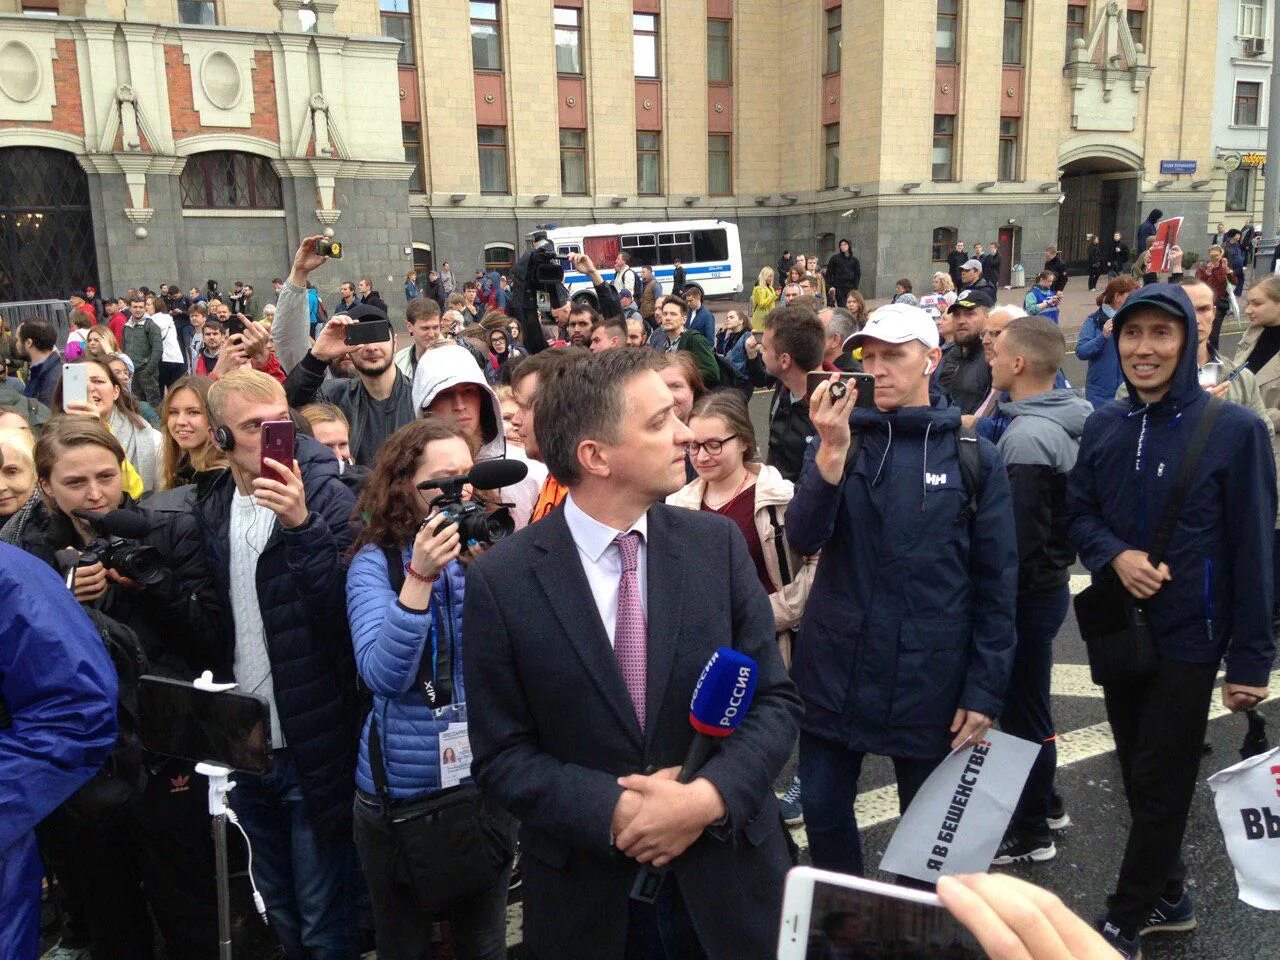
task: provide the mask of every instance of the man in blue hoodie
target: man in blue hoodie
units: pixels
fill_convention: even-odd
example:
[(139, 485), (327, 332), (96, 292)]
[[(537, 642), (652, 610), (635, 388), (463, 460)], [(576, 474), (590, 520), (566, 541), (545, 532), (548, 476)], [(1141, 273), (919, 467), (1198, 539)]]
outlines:
[(1067, 501), (1071, 540), (1095, 579), (1115, 575), (1133, 597), (1143, 600), (1158, 663), (1152, 674), (1103, 687), (1133, 820), (1116, 887), (1101, 925), (1103, 936), (1127, 958), (1139, 957), (1142, 934), (1191, 930), (1196, 923), (1180, 851), (1197, 776), (1209, 704), (1220, 662), (1225, 658), (1224, 707), (1234, 711), (1248, 709), (1264, 698), (1274, 658), (1272, 533), (1277, 509), (1275, 468), (1266, 427), (1253, 411), (1228, 402), (1222, 409), (1195, 472), (1162, 563), (1153, 567), (1147, 555), (1189, 444), (1208, 402), (1197, 376), (1197, 323), (1193, 304), (1182, 287), (1153, 283), (1129, 298), (1113, 319), (1113, 335), (1130, 397), (1099, 409), (1087, 420), (1077, 463), (1068, 480)]
[(1066, 346), (1059, 325), (1041, 316), (1011, 319), (989, 347), (993, 387), (1008, 397), (999, 402), (999, 416), (1007, 422), (996, 444), (1008, 471), (1012, 493), (1019, 562), (1016, 624), (1017, 646), (1001, 727), (1005, 732), (1043, 745), (1007, 833), (994, 859), (994, 865), (1050, 860), (1057, 854), (1050, 826), (1064, 827), (1070, 823), (1063, 810), (1053, 810), (1056, 737), (1050, 706), (1053, 642), (1066, 616), (1069, 600), (1069, 568), (1076, 558), (1068, 537), (1065, 497), (1067, 474), (1075, 464), (1080, 438), (1093, 406), (1069, 388), (1054, 389)]
[[(862, 760), (869, 752), (893, 759), (901, 808), (905, 810), (924, 781), (951, 749), (982, 736), (1002, 711), (1013, 658), (1017, 560), (1009, 481), (994, 445), (970, 433), (962, 436), (960, 410), (941, 398), (930, 403), (930, 376), (940, 361), (937, 326), (923, 309), (903, 303), (880, 307), (852, 341), (863, 348), (863, 369), (875, 377), (874, 407), (855, 407), (856, 389), (833, 401), (829, 383), (818, 387), (811, 402), (811, 417), (820, 442), (808, 444), (804, 466), (787, 514), (786, 536), (804, 556), (822, 553), (796, 645), (793, 676), (804, 703), (799, 756), (802, 807), (814, 866), (861, 874), (863, 862), (854, 806)], [(854, 430), (861, 436), (856, 456), (850, 457)], [(966, 462), (980, 474), (970, 480)]]

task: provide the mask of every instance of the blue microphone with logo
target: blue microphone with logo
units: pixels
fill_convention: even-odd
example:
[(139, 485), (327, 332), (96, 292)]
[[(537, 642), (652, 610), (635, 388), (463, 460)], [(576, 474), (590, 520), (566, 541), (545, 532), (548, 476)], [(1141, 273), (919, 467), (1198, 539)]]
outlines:
[[(745, 717), (753, 699), (757, 681), (758, 667), (753, 659), (728, 647), (721, 647), (710, 657), (699, 678), (692, 698), (689, 719), (695, 733), (676, 781), (683, 784), (691, 782), (712, 755), (721, 741), (734, 731)], [(631, 892), (631, 898), (648, 903), (656, 901), (666, 869), (647, 864), (641, 866)]]

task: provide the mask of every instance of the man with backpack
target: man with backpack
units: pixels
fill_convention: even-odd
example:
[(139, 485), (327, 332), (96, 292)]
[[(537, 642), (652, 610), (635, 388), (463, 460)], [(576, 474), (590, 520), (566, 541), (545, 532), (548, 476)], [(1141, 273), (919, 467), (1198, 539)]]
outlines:
[(814, 866), (861, 875), (864, 867), (854, 808), (862, 760), (869, 752), (893, 759), (901, 810), (905, 810), (929, 774), (955, 748), (982, 737), (1002, 711), (1013, 659), (1017, 556), (1009, 481), (994, 445), (961, 426), (960, 411), (941, 399), (930, 402), (930, 378), (941, 359), (936, 324), (925, 310), (904, 303), (880, 307), (851, 341), (862, 348), (863, 369), (874, 377), (874, 406), (855, 406), (861, 384), (836, 397), (831, 381), (818, 386), (810, 405), (817, 442), (810, 444), (787, 516), (786, 533), (793, 547), (803, 555), (822, 553), (796, 645), (793, 676), (804, 703), (800, 742), (801, 800)]

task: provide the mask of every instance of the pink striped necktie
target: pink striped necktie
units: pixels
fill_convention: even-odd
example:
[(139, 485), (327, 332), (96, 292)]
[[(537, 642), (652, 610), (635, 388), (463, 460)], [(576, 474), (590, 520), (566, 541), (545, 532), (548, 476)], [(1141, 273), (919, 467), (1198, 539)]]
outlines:
[(645, 728), (646, 716), (647, 648), (647, 625), (641, 599), (638, 571), (638, 559), (641, 536), (637, 531), (617, 535), (614, 541), (620, 552), (622, 563), (614, 639), (614, 648), (624, 681), (633, 704), (641, 729)]

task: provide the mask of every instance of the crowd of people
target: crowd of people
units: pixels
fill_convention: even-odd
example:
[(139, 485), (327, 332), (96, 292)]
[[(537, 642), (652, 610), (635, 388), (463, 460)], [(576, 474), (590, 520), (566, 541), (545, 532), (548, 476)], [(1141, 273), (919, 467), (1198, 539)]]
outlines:
[[(1111, 602), (1097, 616), (1143, 611), (1150, 654), (1142, 668), (1101, 680), (1133, 818), (1118, 879), (1094, 934), (1043, 891), (983, 881), (938, 884), (939, 894), (996, 957), (1049, 957), (1023, 929), (1032, 913), (1077, 942), (1080, 957), (1139, 956), (1142, 936), (1190, 930), (1197, 922), (1180, 856), (1216, 674), (1225, 659), (1224, 706), (1244, 711), (1270, 695), (1278, 531), (1275, 431), (1280, 424), (1280, 278), (1265, 276), (1247, 290), (1249, 329), (1233, 361), (1218, 354), (1222, 286), (1239, 275), (1214, 256), (1191, 278), (1174, 247), (1169, 280), (1139, 287), (1126, 268), (1108, 281), (1075, 349), (1090, 365), (1083, 397), (1061, 374), (1066, 345), (1056, 311), (1068, 277), (1055, 249), (1022, 303), (999, 304), (1000, 250), (955, 250), (921, 295), (903, 278), (892, 302), (869, 312), (849, 240), (826, 263), (787, 252), (718, 323), (695, 285), (663, 290), (649, 268), (572, 257), (594, 290), (545, 314), (528, 313), (505, 276), (456, 284), (450, 268), (407, 276), (402, 349), (372, 283), (342, 284), (341, 301), (326, 309), (310, 279), (329, 262), (309, 237), (259, 316), (252, 288), (146, 291), (72, 297), (72, 334), (62, 343), (45, 320), (18, 324), (0, 399), (0, 557), (8, 604), (0, 622), (0, 791), (13, 800), (0, 831), (22, 879), (0, 889), (18, 957), (35, 956), (42, 875), (57, 906), (62, 954), (104, 960), (217, 955), (217, 905), (204, 783), (190, 761), (142, 751), (119, 667), (102, 652), (128, 650), (140, 670), (190, 682), (204, 670), (268, 701), (271, 771), (238, 774), (229, 802), (252, 844), (252, 872), (277, 942), (288, 959), (359, 957), (364, 923), (384, 960), (432, 957), (446, 929), (455, 958), (504, 958), (508, 895), (522, 890), (524, 943), (534, 957), (683, 958), (772, 956), (784, 877), (795, 855), (783, 825), (805, 823), (813, 865), (854, 874), (866, 872), (854, 803), (866, 755), (891, 757), (903, 810), (943, 758), (995, 726), (1042, 746), (994, 864), (1047, 862), (1071, 818), (1055, 785), (1056, 733), (1049, 699), (1054, 640), (1067, 617), (1069, 569), (1078, 557)], [(691, 739), (688, 702), (707, 658), (723, 645), (752, 657), (759, 672), (748, 717), (687, 783), (678, 773)], [(133, 576), (103, 553), (96, 521), (115, 510), (141, 516), (155, 575)], [(450, 495), (510, 514), (515, 534), (489, 543), (438, 508)], [(264, 425), (288, 420), (296, 431), (291, 463), (263, 455)], [(522, 464), (506, 487), (473, 490), (472, 469), (498, 459)], [(639, 864), (667, 871), (651, 903), (627, 897)], [(747, 402), (768, 389), (768, 437), (757, 435)], [(982, 902), (1025, 903), (1013, 933)], [(86, 368), (87, 400), (63, 391), (72, 366)], [(372, 323), (384, 334), (348, 342), (353, 326)], [(798, 750), (798, 774), (777, 782)]]

